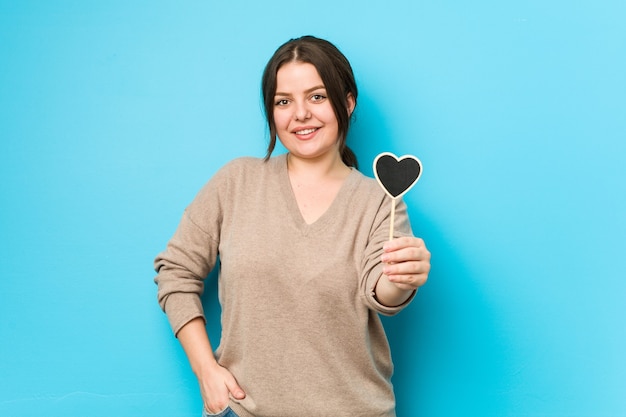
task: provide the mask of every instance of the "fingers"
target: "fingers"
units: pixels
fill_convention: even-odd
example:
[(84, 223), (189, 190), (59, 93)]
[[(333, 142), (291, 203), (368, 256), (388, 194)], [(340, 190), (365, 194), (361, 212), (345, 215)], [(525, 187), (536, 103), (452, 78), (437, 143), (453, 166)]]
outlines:
[(231, 378), (227, 378), (225, 382), (229, 392), (236, 399), (240, 400), (244, 398), (245, 398), (245, 394), (243, 390), (238, 384), (234, 377), (233, 377), (231, 373)]
[(425, 247), (425, 243), (422, 239), (417, 237), (405, 236), (406, 237), (401, 237), (393, 239), (388, 241), (383, 244), (383, 248), (385, 252), (391, 252), (395, 251), (399, 249), (410, 247)]
[(391, 282), (397, 285), (402, 289), (414, 289), (425, 284), (430, 270), (430, 262), (427, 260), (418, 260), (416, 261), (406, 261), (390, 264), (385, 264), (383, 267), (383, 273), (389, 280)]
[(400, 275), (389, 274), (385, 273), (385, 275), (390, 282), (394, 284), (399, 288), (403, 290), (414, 290), (424, 285), (428, 279), (428, 275), (427, 273)]
[(410, 261), (430, 261), (430, 253), (426, 247), (422, 239), (413, 237), (402, 237), (386, 242), (383, 246), (384, 251), (381, 260), (386, 263), (400, 263)]
[(430, 259), (431, 255), (424, 243), (423, 239), (412, 237), (401, 237), (385, 243), (383, 248), (384, 252), (380, 259), (386, 264), (383, 267), (383, 272), (390, 282), (394, 283), (397, 287), (403, 290), (413, 290), (425, 284), (430, 270)]
[(239, 400), (245, 398), (245, 393), (239, 385), (233, 375), (226, 368), (218, 367), (211, 375), (201, 382), (201, 388), (206, 410), (213, 414), (217, 413), (225, 409), (229, 404), (230, 396)]
[(390, 276), (395, 276), (428, 274), (430, 270), (430, 263), (426, 261), (402, 261), (404, 262), (389, 264), (385, 264), (383, 267), (383, 274)]
[(208, 412), (212, 414), (218, 413), (225, 409), (229, 404), (229, 398), (227, 393), (221, 395), (215, 394), (208, 397), (204, 399), (205, 407)]

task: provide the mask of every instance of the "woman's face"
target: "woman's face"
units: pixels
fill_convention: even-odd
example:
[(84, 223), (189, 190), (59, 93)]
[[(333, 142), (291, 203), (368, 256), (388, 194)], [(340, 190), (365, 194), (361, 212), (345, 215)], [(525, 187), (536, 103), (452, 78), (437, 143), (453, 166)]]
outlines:
[(284, 147), (294, 156), (307, 159), (321, 159), (338, 151), (338, 123), (324, 85), (316, 69), (311, 63), (291, 62), (282, 66), (277, 73), (277, 83), (273, 112), (277, 134)]

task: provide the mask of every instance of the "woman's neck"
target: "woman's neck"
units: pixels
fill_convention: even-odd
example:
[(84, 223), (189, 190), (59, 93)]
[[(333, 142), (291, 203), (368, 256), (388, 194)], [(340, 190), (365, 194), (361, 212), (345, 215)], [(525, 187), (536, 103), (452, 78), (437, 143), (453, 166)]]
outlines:
[(313, 182), (337, 179), (341, 180), (345, 178), (351, 170), (343, 161), (338, 152), (328, 157), (321, 159), (311, 159), (299, 158), (290, 153), (287, 156), (288, 170), (291, 178), (296, 177), (306, 182)]

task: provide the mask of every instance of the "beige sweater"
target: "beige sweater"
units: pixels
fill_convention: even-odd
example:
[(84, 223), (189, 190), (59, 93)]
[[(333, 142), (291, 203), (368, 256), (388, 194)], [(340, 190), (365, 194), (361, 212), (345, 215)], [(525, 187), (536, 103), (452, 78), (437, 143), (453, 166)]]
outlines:
[[(395, 401), (391, 383), (392, 365), (388, 343), (378, 314), (393, 315), (405, 306), (390, 308), (379, 304), (374, 296), (374, 288), (381, 273), (382, 245), (388, 237), (391, 201), (375, 181), (353, 169), (327, 212), (312, 225), (306, 224), (300, 213), (289, 182), (285, 154), (266, 161), (254, 158), (237, 159), (222, 168), (200, 192), (185, 212), (177, 230), (164, 251), (155, 260), (159, 303), (166, 312), (175, 333), (193, 318), (204, 317), (200, 296), (205, 278), (220, 257), (219, 298), (222, 308), (222, 338), (216, 353), (219, 362), (233, 373), (247, 395), (243, 401), (231, 400), (231, 407), (241, 417), (395, 416)], [(405, 204), (397, 202), (395, 231), (397, 236), (411, 234)]]

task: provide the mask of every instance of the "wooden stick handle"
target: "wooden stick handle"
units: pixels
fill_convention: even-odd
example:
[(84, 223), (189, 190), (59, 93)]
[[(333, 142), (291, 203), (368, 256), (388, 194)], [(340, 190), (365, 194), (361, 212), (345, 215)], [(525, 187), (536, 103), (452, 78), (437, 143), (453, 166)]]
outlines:
[(394, 230), (395, 216), (396, 200), (397, 199), (393, 198), (392, 199), (391, 213), (390, 220), (389, 240), (392, 240), (394, 236)]

